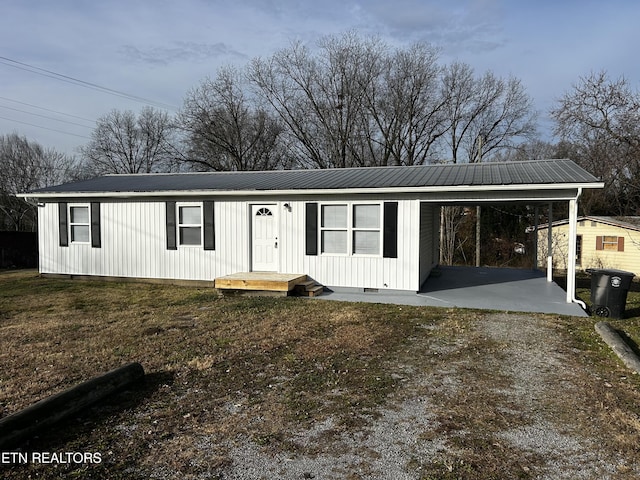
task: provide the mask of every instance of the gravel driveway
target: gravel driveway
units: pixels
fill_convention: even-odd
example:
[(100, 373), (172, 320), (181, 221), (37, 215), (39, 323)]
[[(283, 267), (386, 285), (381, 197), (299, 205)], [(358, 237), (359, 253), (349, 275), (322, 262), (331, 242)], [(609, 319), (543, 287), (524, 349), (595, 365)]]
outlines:
[[(472, 324), (425, 327), (434, 330), (431, 335), (409, 342), (403, 356), (392, 366), (394, 378), (403, 383), (396, 396), (361, 428), (345, 430), (329, 420), (308, 430), (295, 431), (287, 440), (290, 449), (268, 449), (241, 438), (229, 446), (233, 462), (215, 478), (234, 479), (345, 479), (503, 478), (576, 479), (640, 478), (640, 467), (628, 450), (621, 448), (626, 440), (614, 438), (624, 426), (616, 425), (615, 390), (621, 388), (588, 368), (589, 359), (581, 352), (566, 345), (566, 331), (571, 322), (548, 316), (496, 313), (480, 314)], [(620, 383), (625, 383), (625, 371), (620, 368)]]

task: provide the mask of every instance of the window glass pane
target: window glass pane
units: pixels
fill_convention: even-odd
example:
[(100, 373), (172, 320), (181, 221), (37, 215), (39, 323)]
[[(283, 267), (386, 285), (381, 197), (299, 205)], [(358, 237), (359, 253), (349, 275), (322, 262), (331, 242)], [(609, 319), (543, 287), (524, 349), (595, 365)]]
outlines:
[(603, 239), (603, 249), (606, 250), (617, 251), (618, 249), (618, 237), (616, 236), (604, 236)]
[(85, 225), (71, 225), (71, 242), (89, 242), (90, 233), (89, 230), (89, 226)]
[(180, 206), (179, 209), (179, 224), (185, 224), (198, 225), (201, 223), (200, 206)]
[(379, 205), (354, 205), (354, 228), (379, 228), (380, 220), (379, 209)]
[(70, 207), (70, 219), (71, 223), (89, 223), (89, 209), (85, 205), (80, 207)]
[(261, 208), (256, 212), (256, 216), (272, 216), (272, 213), (270, 209), (266, 208)]
[(180, 245), (201, 245), (201, 227), (180, 227)]
[(355, 231), (353, 239), (353, 254), (368, 254), (377, 255), (380, 251), (380, 235), (378, 231)]
[(347, 205), (322, 205), (322, 227), (331, 228), (347, 228)]
[(347, 254), (347, 231), (338, 231), (326, 230), (322, 232), (322, 253), (334, 253)]

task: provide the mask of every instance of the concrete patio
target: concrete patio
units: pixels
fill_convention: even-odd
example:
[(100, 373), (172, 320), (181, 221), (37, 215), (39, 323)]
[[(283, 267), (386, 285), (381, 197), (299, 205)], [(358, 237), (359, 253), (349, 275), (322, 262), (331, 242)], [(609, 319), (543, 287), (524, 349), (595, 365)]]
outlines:
[(544, 273), (536, 270), (506, 268), (470, 267), (439, 267), (425, 283), (417, 294), (412, 292), (379, 290), (378, 292), (365, 292), (361, 290), (346, 288), (336, 288), (324, 293), (319, 299), (380, 303), (421, 306), (452, 307), (522, 312), (547, 313), (586, 317), (587, 313), (577, 304), (566, 303), (566, 291), (553, 282), (548, 282)]

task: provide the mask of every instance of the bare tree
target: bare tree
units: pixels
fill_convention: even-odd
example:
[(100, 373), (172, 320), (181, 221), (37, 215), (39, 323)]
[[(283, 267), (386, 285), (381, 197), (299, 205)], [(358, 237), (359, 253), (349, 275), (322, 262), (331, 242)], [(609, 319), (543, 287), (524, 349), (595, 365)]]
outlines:
[(0, 229), (23, 230), (35, 230), (37, 221), (34, 205), (27, 202), (17, 197), (18, 194), (70, 180), (75, 174), (76, 165), (73, 158), (50, 149), (45, 149), (40, 145), (16, 134), (0, 136)]
[(286, 123), (293, 144), (304, 166), (320, 168), (385, 165), (411, 165), (431, 162), (436, 156), (439, 141), (448, 128), (444, 108), (446, 102), (439, 89), (441, 67), (437, 64), (438, 50), (426, 44), (416, 44), (407, 49), (392, 50), (377, 38), (362, 38), (352, 32), (341, 36), (325, 37), (320, 41), (316, 53), (299, 42), (265, 60), (255, 59), (250, 67), (250, 77), (262, 95)]
[(382, 62), (382, 69), (379, 75), (365, 91), (365, 101), (366, 115), (372, 127), (368, 130), (367, 135), (375, 165), (412, 165), (430, 163), (436, 158), (438, 142), (448, 129), (444, 109), (447, 100), (440, 95), (439, 87), (441, 68), (437, 63), (438, 53), (436, 49), (426, 44), (416, 44), (407, 49), (400, 49), (387, 55)]
[(220, 70), (215, 79), (205, 79), (199, 86), (188, 93), (179, 117), (180, 128), (186, 133), (187, 154), (183, 162), (195, 170), (270, 170), (290, 166), (289, 156), (283, 146), (283, 127), (280, 121), (268, 111), (257, 106), (255, 101), (248, 97), (241, 72), (229, 67)]
[(293, 44), (290, 48), (279, 51), (268, 60), (255, 59), (249, 67), (249, 76), (265, 100), (279, 115), (286, 125), (292, 147), (303, 166), (315, 168), (366, 166), (371, 164), (372, 152), (367, 138), (368, 120), (364, 110), (364, 100), (366, 93), (379, 73), (384, 46), (376, 39), (362, 40), (351, 32), (341, 37), (326, 37), (319, 43), (320, 53), (316, 55), (307, 47), (300, 43)]
[(514, 161), (537, 160), (546, 159), (571, 158), (564, 149), (561, 144), (554, 144), (539, 139), (535, 139), (530, 141), (521, 143), (514, 147), (509, 149), (504, 149), (493, 154), (491, 158), (492, 161)]
[(565, 142), (571, 145), (576, 160), (595, 175), (603, 179), (606, 187), (598, 194), (604, 198), (594, 204), (600, 206), (595, 213), (619, 215), (638, 215), (640, 211), (640, 92), (632, 90), (624, 77), (611, 81), (605, 71), (585, 77), (560, 99), (550, 113), (556, 122), (555, 132)]
[(83, 156), (84, 168), (96, 175), (112, 173), (142, 173), (165, 172), (174, 170), (175, 146), (174, 146), (172, 121), (167, 113), (150, 107), (144, 107), (137, 117), (131, 110), (123, 111), (113, 110), (99, 119), (96, 127), (92, 134), (90, 142), (80, 150)]
[(480, 77), (475, 77), (473, 69), (467, 64), (455, 62), (446, 68), (443, 78), (443, 97), (448, 100), (446, 110), (449, 126), (447, 137), (452, 160), (455, 164), (463, 160), (470, 162), (478, 162), (481, 156), (487, 157), (492, 151), (514, 147), (516, 140), (524, 140), (532, 138), (535, 132), (536, 113), (533, 109), (531, 99), (526, 93), (520, 81), (512, 77), (507, 80), (502, 79), (489, 72)]

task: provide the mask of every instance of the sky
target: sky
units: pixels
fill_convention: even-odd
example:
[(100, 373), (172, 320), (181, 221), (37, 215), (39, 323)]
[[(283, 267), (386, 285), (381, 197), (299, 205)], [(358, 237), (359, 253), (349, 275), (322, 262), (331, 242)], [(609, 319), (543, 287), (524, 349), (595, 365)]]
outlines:
[(540, 135), (552, 142), (549, 109), (584, 76), (605, 70), (612, 80), (624, 76), (634, 90), (640, 90), (640, 62), (637, 51), (640, 40), (640, 2), (631, 0), (310, 0), (0, 0), (0, 135), (15, 133), (69, 155), (78, 155), (78, 147), (88, 142), (97, 119), (114, 109), (138, 112), (147, 104), (177, 114), (187, 93), (208, 76), (214, 78), (220, 67), (231, 65), (242, 67), (255, 57), (266, 58), (300, 40), (313, 48), (321, 37), (354, 31), (364, 36), (376, 35), (391, 46), (407, 46), (420, 41), (439, 47), (443, 65), (455, 60), (470, 64), (479, 75), (488, 70), (499, 76), (519, 78), (540, 114)]

